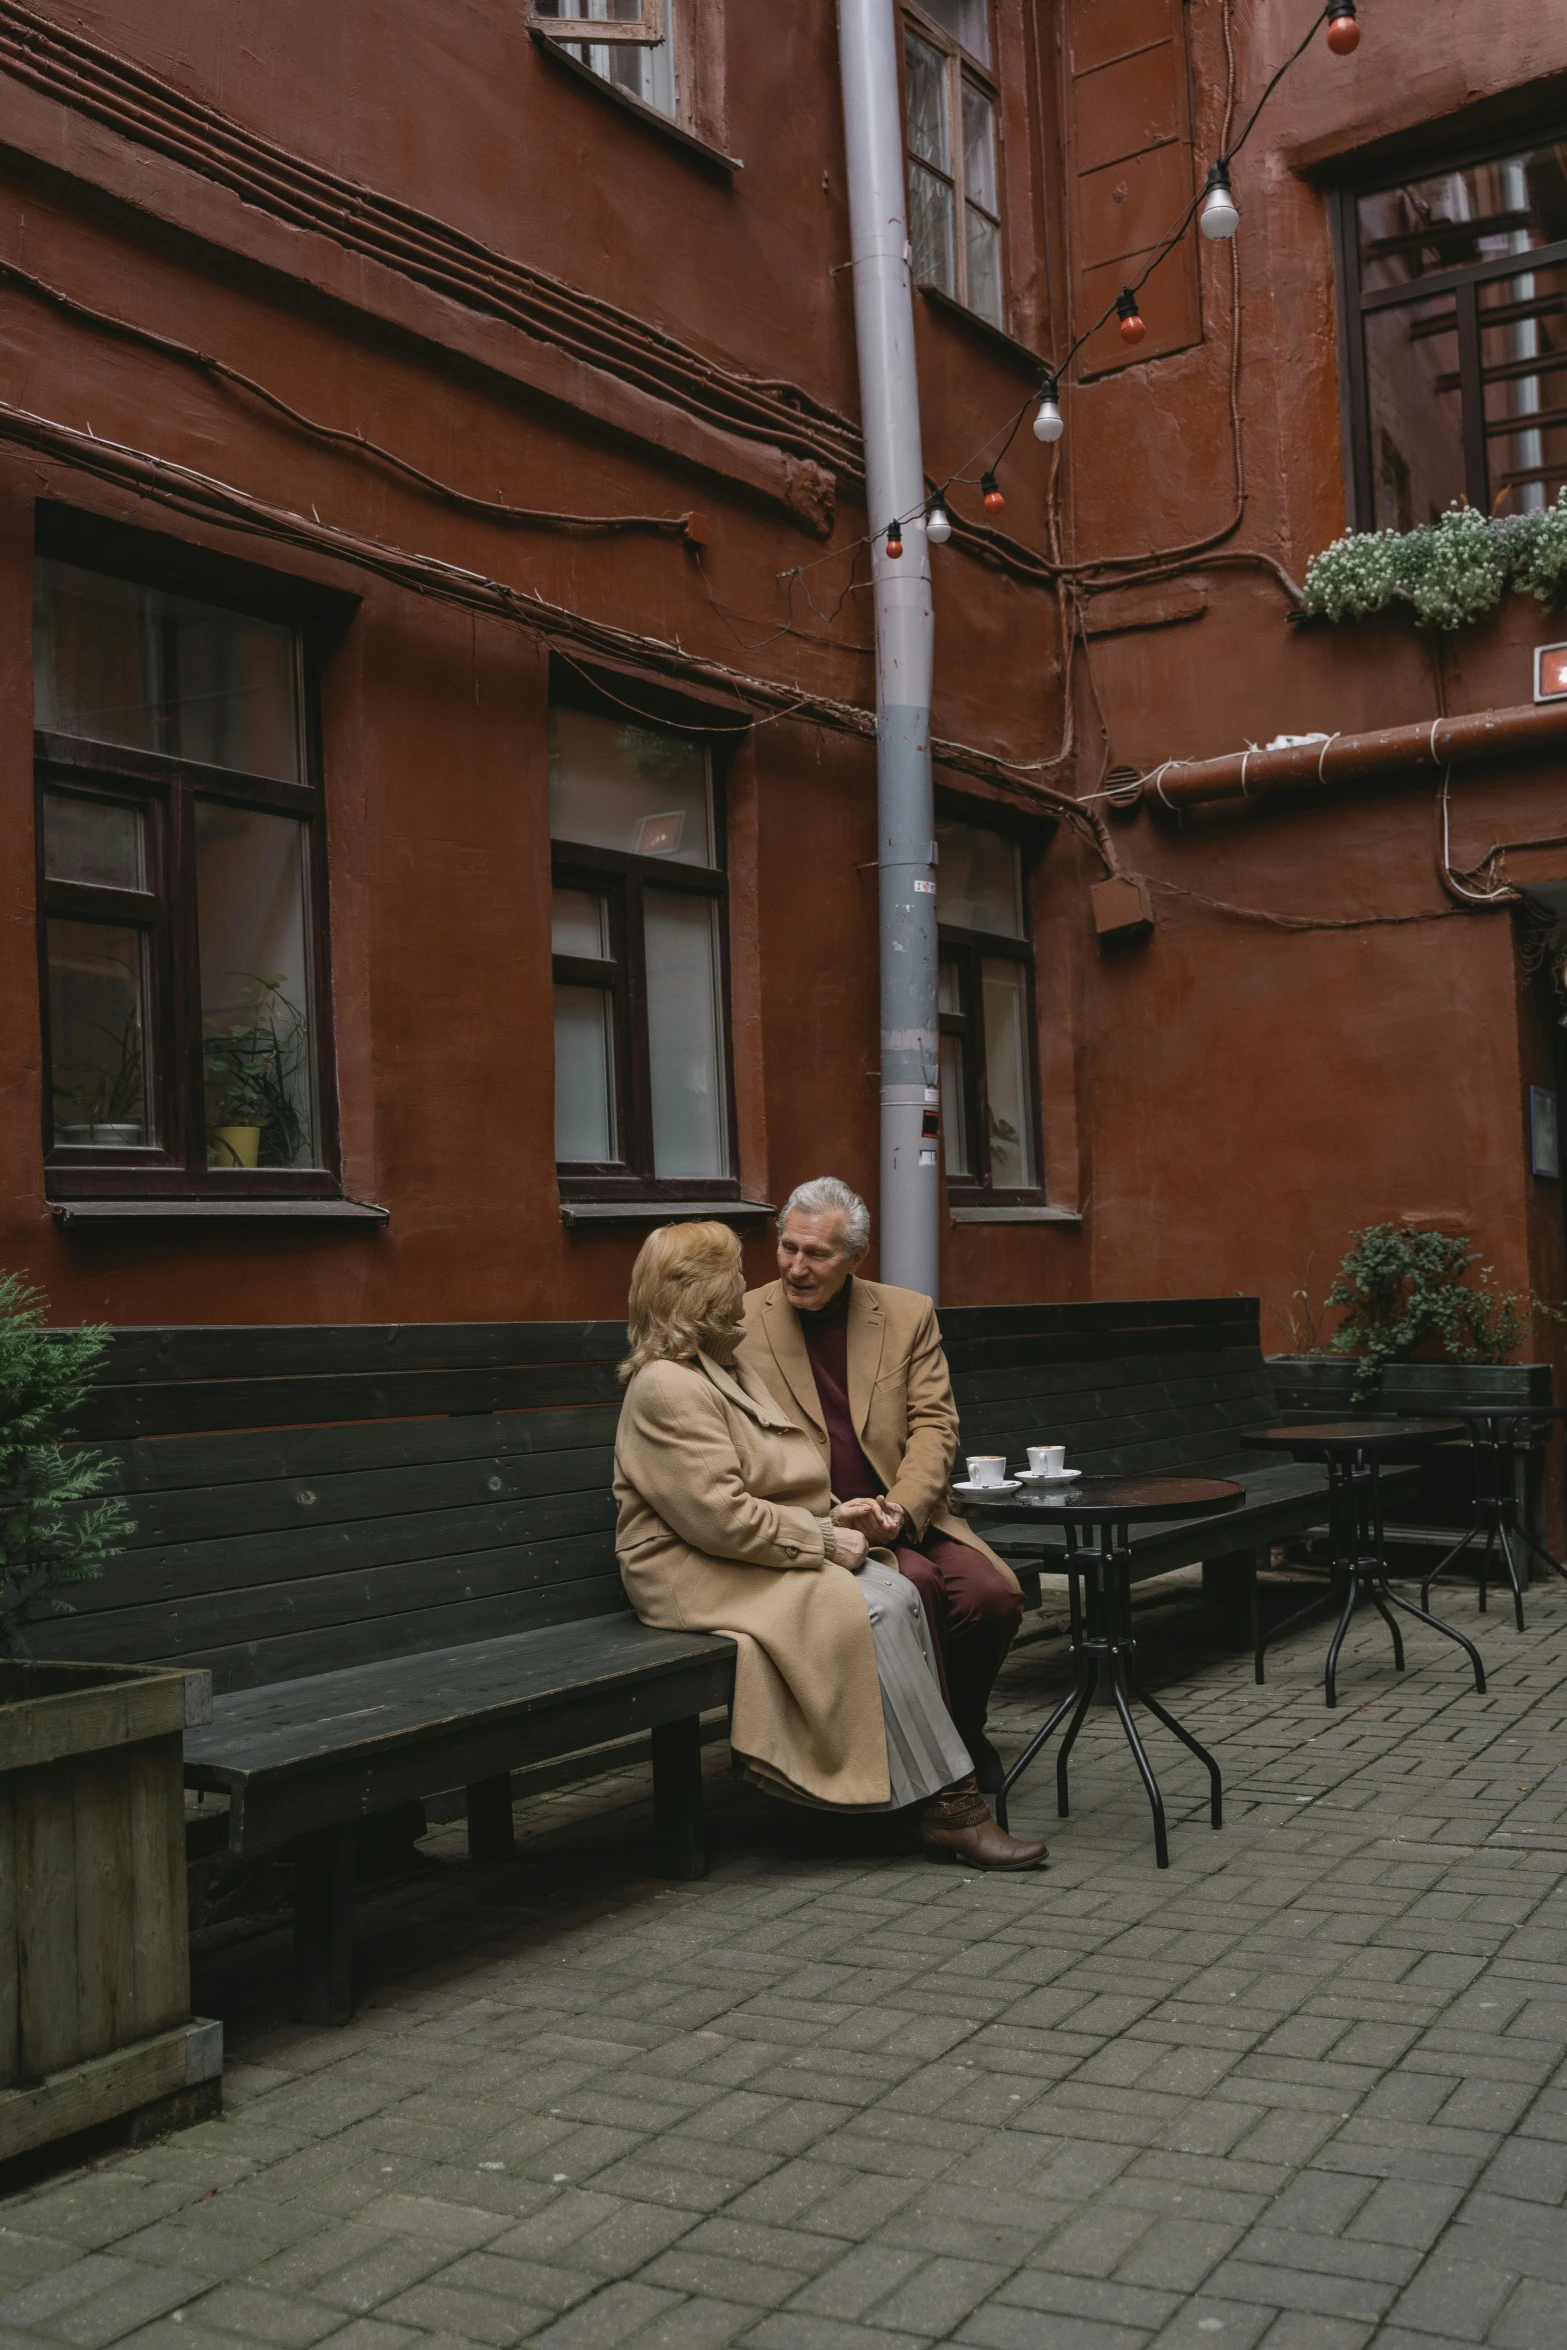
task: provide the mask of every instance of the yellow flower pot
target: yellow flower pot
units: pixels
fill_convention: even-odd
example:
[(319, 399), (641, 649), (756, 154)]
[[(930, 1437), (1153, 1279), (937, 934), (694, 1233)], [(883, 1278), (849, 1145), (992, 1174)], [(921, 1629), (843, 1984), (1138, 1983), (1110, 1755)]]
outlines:
[(215, 1129), (213, 1137), (215, 1148), (213, 1164), (221, 1168), (257, 1168), (262, 1129), (255, 1125), (234, 1125)]

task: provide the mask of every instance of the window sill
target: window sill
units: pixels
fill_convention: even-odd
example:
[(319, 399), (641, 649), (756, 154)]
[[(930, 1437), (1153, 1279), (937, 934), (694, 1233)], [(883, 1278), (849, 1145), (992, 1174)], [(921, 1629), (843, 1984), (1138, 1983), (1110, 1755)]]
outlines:
[(959, 1224), (1053, 1224), (1080, 1226), (1083, 1220), (1081, 1212), (1050, 1205), (999, 1205), (951, 1206), (948, 1211), (950, 1221)]
[(925, 301), (940, 315), (974, 332), (981, 341), (1037, 380), (1050, 372), (1050, 362), (933, 283), (920, 282), (918, 289)]
[(770, 1203), (735, 1199), (696, 1200), (561, 1200), (560, 1218), (568, 1227), (604, 1223), (657, 1223), (707, 1220), (723, 1222), (743, 1222), (776, 1215), (776, 1207)]
[(380, 1227), (389, 1223), (390, 1211), (383, 1206), (347, 1199), (252, 1199), (172, 1198), (49, 1200), (50, 1213), (63, 1225), (156, 1221), (279, 1220), (344, 1223)]
[(744, 169), (743, 161), (723, 152), (635, 96), (608, 81), (568, 53), (556, 38), (535, 26), (529, 28), (532, 41), (554, 68), (585, 86), (602, 101), (624, 113), (687, 153), (691, 160), (731, 181), (734, 174)]

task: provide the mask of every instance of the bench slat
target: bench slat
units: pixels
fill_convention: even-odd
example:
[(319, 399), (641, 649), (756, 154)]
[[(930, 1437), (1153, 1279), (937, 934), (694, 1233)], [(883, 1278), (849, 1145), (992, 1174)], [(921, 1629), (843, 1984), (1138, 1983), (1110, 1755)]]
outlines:
[(564, 1409), (222, 1433), (187, 1436), (173, 1434), (128, 1440), (115, 1447), (113, 1489), (131, 1497), (146, 1492), (201, 1491), (287, 1478), (307, 1480), (317, 1476), (534, 1453), (568, 1452), (586, 1446), (613, 1446), (619, 1406), (589, 1405)]

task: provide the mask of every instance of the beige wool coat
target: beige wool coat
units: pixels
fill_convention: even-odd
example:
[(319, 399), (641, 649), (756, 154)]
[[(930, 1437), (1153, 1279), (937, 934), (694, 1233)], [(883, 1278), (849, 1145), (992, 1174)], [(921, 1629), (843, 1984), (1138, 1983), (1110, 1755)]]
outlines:
[(826, 1558), (824, 1536), (831, 1500), (826, 1462), (813, 1441), (777, 1403), (753, 1371), (725, 1367), (703, 1353), (693, 1362), (656, 1362), (636, 1372), (626, 1388), (615, 1447), (616, 1546), (623, 1584), (637, 1616), (658, 1627), (725, 1632), (738, 1646), (731, 1741), (764, 1775), (827, 1805), (864, 1808), (890, 1802), (885, 1733), (874, 1643), (867, 1608), (852, 1573)]
[[(1012, 1588), (1018, 1589), (1016, 1575), (952, 1508), (948, 1489), (959, 1443), (959, 1418), (934, 1306), (923, 1294), (852, 1278), (847, 1329), (848, 1396), (856, 1434), (890, 1501), (905, 1509), (919, 1541), (932, 1529), (973, 1548), (991, 1561)], [(809, 1430), (825, 1475), (830, 1463), (830, 1443), (799, 1318), (779, 1281), (747, 1294), (744, 1304), (745, 1334), (738, 1351), (740, 1363), (758, 1375), (775, 1400)]]

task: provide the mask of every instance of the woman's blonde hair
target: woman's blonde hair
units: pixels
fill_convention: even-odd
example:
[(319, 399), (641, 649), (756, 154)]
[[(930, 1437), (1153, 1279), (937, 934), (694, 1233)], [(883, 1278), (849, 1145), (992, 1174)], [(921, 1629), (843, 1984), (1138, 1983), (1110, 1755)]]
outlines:
[(618, 1371), (623, 1382), (652, 1361), (687, 1361), (703, 1350), (723, 1361), (731, 1360), (739, 1330), (735, 1317), (737, 1282), (743, 1281), (740, 1243), (728, 1227), (712, 1221), (658, 1227), (643, 1244), (633, 1267), (628, 1302), (629, 1351)]

